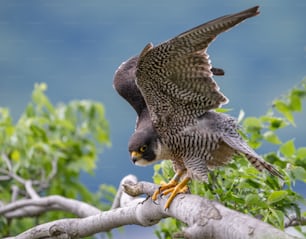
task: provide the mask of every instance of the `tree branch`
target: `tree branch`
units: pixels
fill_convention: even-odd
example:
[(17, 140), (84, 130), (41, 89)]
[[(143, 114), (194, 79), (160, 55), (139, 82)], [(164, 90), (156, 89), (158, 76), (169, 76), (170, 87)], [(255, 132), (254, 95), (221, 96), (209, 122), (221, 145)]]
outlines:
[(86, 203), (72, 199), (68, 199), (61, 196), (47, 196), (49, 197), (30, 199), (24, 199), (14, 202), (4, 206), (0, 207), (0, 215), (4, 215), (7, 218), (15, 218), (32, 216), (36, 216), (48, 211), (53, 210), (60, 210), (72, 213), (79, 217), (85, 217), (97, 214), (101, 212), (99, 209)]
[(120, 208), (114, 209), (81, 219), (63, 219), (37, 226), (17, 236), (16, 239), (22, 239), (29, 238), (33, 239), (42, 238), (67, 237), (72, 238), (89, 236), (99, 232), (104, 232), (123, 225), (134, 224), (145, 226), (150, 226), (156, 224), (162, 219), (168, 217), (173, 217), (178, 219), (187, 224), (188, 226), (184, 231), (179, 234), (182, 238), (220, 238), (243, 238), (245, 239), (250, 238), (254, 239), (259, 238), (274, 238), (285, 239), (294, 238), (270, 225), (251, 217), (227, 208), (220, 204), (195, 195), (182, 194), (176, 196), (169, 209), (165, 212), (164, 207), (167, 197), (160, 197), (155, 203), (150, 199), (146, 199), (134, 197), (143, 194), (151, 195), (158, 186), (151, 183), (143, 182), (137, 182), (135, 177), (129, 176), (122, 181), (124, 192), (121, 191)]
[[(230, 209), (217, 202), (208, 200), (195, 195), (186, 194), (176, 195), (175, 199), (172, 203), (167, 213), (168, 216), (176, 218), (188, 225), (184, 232), (180, 233), (179, 236), (185, 238), (294, 238), (282, 231), (268, 224), (249, 216)], [(156, 185), (150, 183), (144, 182), (135, 183), (131, 182), (126, 182), (124, 186), (126, 192), (131, 195), (136, 196), (141, 194), (142, 192), (147, 194), (152, 195), (156, 188)], [(159, 198), (159, 206), (163, 208), (167, 198)]]

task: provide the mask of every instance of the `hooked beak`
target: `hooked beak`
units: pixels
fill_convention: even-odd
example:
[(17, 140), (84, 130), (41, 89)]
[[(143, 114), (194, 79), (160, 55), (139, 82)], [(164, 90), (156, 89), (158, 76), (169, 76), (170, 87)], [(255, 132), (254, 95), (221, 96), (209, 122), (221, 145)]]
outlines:
[(132, 151), (131, 154), (131, 160), (132, 160), (135, 165), (137, 161), (141, 159), (142, 156), (141, 153), (134, 151)]

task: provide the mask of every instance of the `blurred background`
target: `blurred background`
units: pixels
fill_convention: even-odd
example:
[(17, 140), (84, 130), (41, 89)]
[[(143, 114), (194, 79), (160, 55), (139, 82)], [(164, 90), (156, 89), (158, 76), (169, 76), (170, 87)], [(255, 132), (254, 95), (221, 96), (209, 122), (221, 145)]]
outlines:
[[(116, 93), (112, 86), (113, 75), (118, 66), (130, 57), (139, 53), (148, 42), (156, 44), (171, 38), (188, 29), (226, 14), (235, 13), (255, 5), (260, 5), (261, 14), (244, 22), (230, 31), (219, 36), (208, 49), (213, 65), (224, 69), (226, 76), (215, 78), (224, 93), (231, 101), (225, 107), (233, 109), (230, 114), (237, 117), (242, 108), (248, 116), (259, 116), (265, 113), (275, 98), (286, 93), (289, 89), (300, 82), (306, 76), (306, 2), (301, 0), (283, 1), (275, 0), (265, 1), (241, 0), (223, 1), (187, 0), (167, 1), (161, 0), (149, 1), (137, 0), (133, 1), (71, 0), (43, 0), (29, 1), (0, 0), (0, 107), (9, 107), (16, 122), (29, 101), (34, 84), (38, 82), (46, 82), (48, 86), (47, 94), (53, 103), (84, 99), (89, 99), (102, 102), (105, 106), (107, 119), (110, 125), (112, 146), (103, 150), (100, 157), (95, 175), (83, 175), (82, 180), (92, 190), (96, 190), (101, 183), (111, 184), (117, 187), (123, 176), (133, 173), (141, 180), (152, 180), (153, 170), (152, 166), (142, 168), (132, 165), (127, 149), (127, 142), (134, 129), (136, 115), (132, 108)], [(303, 114), (297, 115), (297, 128), (292, 127), (282, 132), (281, 138), (284, 142), (294, 137), (297, 146), (305, 145), (306, 125), (305, 109)], [(155, 238), (151, 228), (127, 227), (123, 233), (115, 233), (114, 238), (123, 238), (127, 235), (137, 238)], [(259, 149), (259, 153), (264, 153), (274, 147), (268, 144)], [(305, 194), (306, 188), (298, 185), (300, 191)]]

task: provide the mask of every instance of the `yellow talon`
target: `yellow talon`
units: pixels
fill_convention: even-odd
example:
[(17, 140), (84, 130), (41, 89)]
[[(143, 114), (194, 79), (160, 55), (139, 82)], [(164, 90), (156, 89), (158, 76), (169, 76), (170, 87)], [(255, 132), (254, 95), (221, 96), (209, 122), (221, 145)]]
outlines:
[(174, 188), (178, 183), (181, 177), (185, 172), (185, 170), (177, 170), (174, 176), (170, 181), (169, 183), (161, 182), (161, 186), (156, 190), (152, 196), (152, 200), (155, 201), (158, 197), (158, 195), (162, 193), (163, 195), (163, 191), (167, 190), (171, 188)]
[(178, 182), (173, 179), (168, 183), (162, 182), (161, 181), (161, 186), (156, 190), (152, 196), (152, 200), (154, 201), (158, 199), (157, 198), (160, 193), (164, 194), (165, 189), (166, 190), (170, 190), (170, 189), (175, 187), (178, 183)]
[(166, 202), (165, 207), (165, 209), (167, 209), (171, 206), (170, 205), (177, 194), (182, 193), (186, 193), (188, 191), (188, 187), (186, 186), (190, 179), (189, 177), (185, 177), (182, 181), (173, 188), (167, 190), (162, 193), (165, 195), (171, 193), (169, 197)]
[[(161, 194), (166, 195), (167, 195), (173, 192), (176, 188), (177, 187), (172, 187), (174, 188), (170, 188), (162, 192), (164, 193)], [(181, 193), (185, 193), (188, 192), (189, 189), (188, 186), (185, 186), (179, 190), (177, 194)]]
[(178, 170), (174, 176), (170, 181), (169, 183), (162, 182), (160, 187), (153, 193), (152, 198), (153, 201), (157, 200), (159, 194), (166, 195), (170, 194), (169, 198), (167, 200), (165, 205), (165, 209), (168, 209), (175, 196), (180, 193), (186, 193), (188, 190), (187, 184), (190, 179), (189, 177), (185, 177), (180, 183), (179, 181), (181, 177), (185, 172), (185, 170)]

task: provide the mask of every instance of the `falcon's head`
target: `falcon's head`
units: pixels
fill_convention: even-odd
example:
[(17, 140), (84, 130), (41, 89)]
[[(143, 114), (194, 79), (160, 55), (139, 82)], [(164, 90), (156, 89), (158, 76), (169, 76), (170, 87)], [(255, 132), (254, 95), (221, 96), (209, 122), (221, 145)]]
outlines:
[(154, 131), (152, 127), (148, 127), (141, 130), (136, 130), (129, 140), (128, 149), (130, 153), (132, 162), (139, 166), (145, 166), (153, 163), (163, 159), (162, 157), (161, 159), (162, 154), (161, 153), (163, 148), (161, 143), (156, 132)]

